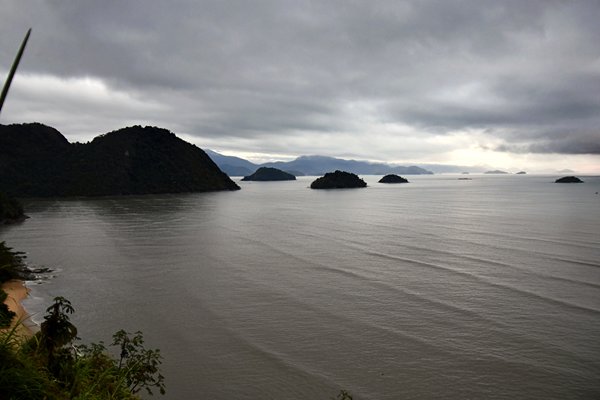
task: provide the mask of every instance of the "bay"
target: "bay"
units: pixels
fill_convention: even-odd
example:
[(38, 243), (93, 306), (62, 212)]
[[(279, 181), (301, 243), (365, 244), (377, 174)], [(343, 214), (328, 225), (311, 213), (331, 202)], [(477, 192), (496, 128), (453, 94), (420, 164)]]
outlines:
[(328, 399), (344, 388), (358, 399), (419, 399), (510, 398), (587, 399), (600, 397), (600, 197), (600, 177), (583, 177), (585, 184), (553, 184), (555, 177), (470, 175), (471, 180), (459, 180), (457, 175), (409, 176), (410, 184), (380, 185), (375, 176), (366, 176), (367, 189), (310, 191), (311, 176), (288, 182), (240, 182), (242, 191), (131, 197), (28, 200), (25, 205), (30, 219), (22, 224), (0, 229), (0, 238), (19, 251), (26, 251), (30, 264), (55, 268), (54, 279), (32, 286), (32, 298), (25, 304), (38, 321), (54, 296), (66, 296), (77, 309), (73, 319), (85, 341), (107, 341), (116, 330), (143, 331), (148, 346), (162, 349), (168, 399)]

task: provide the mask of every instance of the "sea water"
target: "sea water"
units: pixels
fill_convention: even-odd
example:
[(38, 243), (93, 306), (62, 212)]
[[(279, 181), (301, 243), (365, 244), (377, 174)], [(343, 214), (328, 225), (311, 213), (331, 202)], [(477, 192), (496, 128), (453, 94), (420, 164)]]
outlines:
[(310, 176), (287, 182), (238, 182), (243, 190), (230, 192), (124, 197), (29, 200), (25, 203), (29, 221), (0, 230), (0, 241), (27, 253), (29, 264), (54, 268), (54, 278), (32, 286), (32, 297), (25, 303), (38, 322), (54, 296), (66, 296), (77, 310), (72, 319), (84, 341), (109, 341), (116, 330), (143, 331), (147, 347), (161, 349), (168, 399), (330, 399), (343, 388), (359, 399), (600, 399), (600, 194), (600, 177), (583, 177), (584, 184), (554, 184), (554, 176), (470, 175), (471, 180), (460, 180), (458, 175), (409, 176), (409, 184), (388, 185), (376, 183), (379, 177), (367, 176), (368, 188), (344, 190), (310, 190)]

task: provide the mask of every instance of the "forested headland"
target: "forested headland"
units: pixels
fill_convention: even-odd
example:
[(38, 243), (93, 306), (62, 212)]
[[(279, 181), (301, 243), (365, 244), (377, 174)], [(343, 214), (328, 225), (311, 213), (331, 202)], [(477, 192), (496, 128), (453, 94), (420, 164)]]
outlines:
[(220, 170), (202, 149), (184, 141), (168, 130), (155, 127), (132, 126), (98, 136), (88, 143), (71, 143), (56, 129), (37, 123), (25, 124), (0, 125), (0, 191), (16, 197), (96, 196), (196, 192), (224, 190), (236, 190), (240, 187)]

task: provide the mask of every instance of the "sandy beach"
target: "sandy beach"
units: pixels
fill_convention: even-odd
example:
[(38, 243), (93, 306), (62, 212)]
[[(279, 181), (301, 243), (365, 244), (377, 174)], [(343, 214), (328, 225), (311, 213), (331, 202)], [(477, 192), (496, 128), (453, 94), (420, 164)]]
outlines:
[(2, 284), (1, 288), (8, 294), (5, 302), (10, 310), (16, 313), (16, 316), (13, 320), (13, 324), (21, 321), (22, 323), (17, 327), (17, 331), (20, 336), (29, 337), (33, 335), (33, 329), (35, 325), (30, 319), (28, 314), (21, 302), (23, 300), (27, 298), (29, 290), (21, 280), (11, 280)]

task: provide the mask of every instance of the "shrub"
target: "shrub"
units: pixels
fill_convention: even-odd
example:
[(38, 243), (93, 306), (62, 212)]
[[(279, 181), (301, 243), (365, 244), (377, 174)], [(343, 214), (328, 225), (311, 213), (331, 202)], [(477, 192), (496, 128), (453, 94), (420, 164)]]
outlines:
[(152, 389), (158, 389), (161, 394), (165, 394), (164, 379), (159, 370), (161, 359), (159, 350), (152, 350), (144, 348), (144, 341), (141, 331), (132, 335), (122, 329), (114, 334), (112, 345), (117, 347), (120, 352), (119, 358), (112, 358), (102, 342), (76, 346), (72, 344), (77, 338), (77, 329), (70, 321), (70, 316), (75, 311), (70, 302), (62, 297), (56, 297), (53, 304), (48, 308), (39, 332), (23, 344), (15, 334), (15, 328), (0, 333), (0, 399), (25, 400), (34, 399), (61, 400), (140, 399), (136, 394), (143, 389), (153, 395)]
[(164, 378), (159, 371), (159, 367), (162, 358), (159, 350), (155, 350), (145, 349), (143, 337), (140, 331), (136, 332), (132, 337), (125, 330), (120, 330), (113, 335), (113, 341), (112, 345), (121, 347), (120, 358), (118, 362), (118, 369), (120, 373), (125, 379), (129, 388), (132, 393), (138, 393), (141, 389), (145, 389), (151, 396), (153, 393), (151, 388), (157, 388), (161, 394), (165, 394)]

